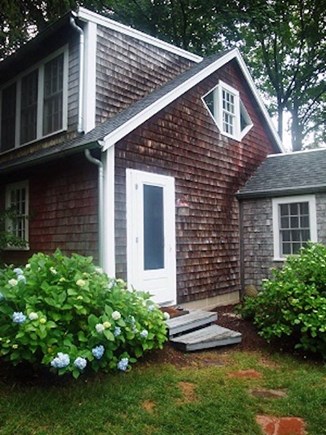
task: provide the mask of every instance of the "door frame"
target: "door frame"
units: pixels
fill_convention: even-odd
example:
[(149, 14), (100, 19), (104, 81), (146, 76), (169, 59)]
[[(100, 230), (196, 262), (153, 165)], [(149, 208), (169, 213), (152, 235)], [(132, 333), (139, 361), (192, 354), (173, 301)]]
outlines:
[[(136, 288), (137, 284), (143, 279), (143, 274), (146, 273), (147, 277), (159, 277), (160, 271), (167, 269), (168, 273), (167, 279), (169, 291), (166, 300), (159, 301), (160, 305), (175, 305), (177, 300), (176, 283), (176, 242), (175, 219), (175, 186), (174, 177), (143, 171), (128, 168), (126, 171), (126, 202), (127, 234), (127, 282), (132, 289), (134, 282), (136, 290), (142, 290), (142, 288)], [(139, 218), (142, 214), (143, 202), (139, 203), (138, 196), (131, 194), (138, 184), (138, 188), (146, 183), (159, 186), (163, 186), (164, 228), (165, 247), (164, 251), (165, 265), (164, 269), (145, 271), (137, 264), (136, 256), (141, 255), (143, 260), (143, 243), (139, 244), (139, 240), (143, 238), (143, 222), (139, 222)], [(138, 228), (137, 235), (135, 238), (135, 228)], [(167, 231), (169, 231), (169, 236), (167, 241)], [(169, 243), (168, 247), (165, 243)]]

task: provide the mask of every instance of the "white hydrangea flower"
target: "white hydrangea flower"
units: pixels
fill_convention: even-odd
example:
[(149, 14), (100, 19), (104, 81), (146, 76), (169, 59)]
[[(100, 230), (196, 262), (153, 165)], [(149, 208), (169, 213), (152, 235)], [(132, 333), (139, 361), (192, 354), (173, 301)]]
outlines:
[(76, 281), (76, 285), (80, 287), (84, 287), (86, 285), (86, 281), (82, 279), (80, 279)]
[(49, 269), (52, 274), (55, 275), (57, 274), (57, 272), (55, 268), (54, 267), (50, 267), (50, 269)]
[(14, 279), (10, 279), (8, 282), (9, 285), (13, 287), (17, 285), (18, 283), (18, 281), (17, 280), (13, 278)]
[(28, 317), (30, 317), (28, 318), (32, 321), (38, 319), (38, 314), (34, 312), (31, 312)]
[(165, 320), (166, 320), (170, 319), (170, 314), (166, 312), (164, 312), (163, 316)]
[(99, 323), (100, 324), (96, 324), (95, 328), (98, 333), (103, 333), (103, 332), (105, 329), (104, 325)]
[(119, 311), (114, 311), (112, 314), (112, 319), (116, 321), (120, 319), (121, 319), (121, 315)]

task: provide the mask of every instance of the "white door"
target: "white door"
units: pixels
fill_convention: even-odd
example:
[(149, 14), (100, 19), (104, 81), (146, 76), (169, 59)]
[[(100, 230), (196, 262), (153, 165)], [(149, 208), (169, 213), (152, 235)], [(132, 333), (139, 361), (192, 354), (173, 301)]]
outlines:
[(136, 289), (150, 292), (154, 301), (163, 305), (176, 304), (176, 264), (175, 241), (175, 203), (174, 178), (136, 170), (127, 169), (127, 269), (129, 285)]

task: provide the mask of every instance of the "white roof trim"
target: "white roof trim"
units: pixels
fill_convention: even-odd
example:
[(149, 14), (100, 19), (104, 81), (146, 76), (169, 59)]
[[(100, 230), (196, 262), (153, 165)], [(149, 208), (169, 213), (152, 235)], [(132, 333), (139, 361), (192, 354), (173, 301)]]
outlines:
[(266, 120), (275, 141), (283, 153), (284, 151), (281, 141), (273, 125), (266, 108), (261, 98), (258, 93), (257, 89), (244, 62), (238, 49), (235, 48), (184, 82), (176, 88), (166, 94), (137, 114), (129, 120), (104, 137), (103, 142), (103, 151), (105, 151), (128, 134), (175, 100), (210, 75), (230, 61), (236, 59), (247, 81)]
[(326, 152), (326, 147), (322, 147), (313, 149), (308, 149), (297, 151), (287, 151), (286, 153), (282, 154), (271, 154), (266, 157), (269, 158), (284, 156), (287, 156), (299, 154), (303, 154), (317, 152)]
[(200, 62), (203, 58), (199, 56), (163, 41), (137, 30), (113, 20), (93, 12), (83, 7), (79, 7), (77, 13), (78, 18), (85, 21), (90, 21), (94, 23), (98, 24), (134, 38), (139, 40), (170, 52), (195, 62)]

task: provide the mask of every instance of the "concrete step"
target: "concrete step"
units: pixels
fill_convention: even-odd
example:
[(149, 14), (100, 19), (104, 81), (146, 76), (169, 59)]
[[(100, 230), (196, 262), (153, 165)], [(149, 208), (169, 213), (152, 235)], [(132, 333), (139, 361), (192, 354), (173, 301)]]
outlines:
[(228, 345), (239, 343), (241, 342), (242, 337), (241, 333), (213, 324), (213, 325), (208, 326), (186, 334), (171, 338), (170, 340), (175, 346), (184, 351), (193, 351)]
[(172, 337), (182, 333), (207, 326), (213, 324), (217, 319), (217, 313), (200, 310), (192, 310), (188, 314), (178, 317), (172, 318), (167, 321), (167, 325), (169, 330), (169, 337)]

